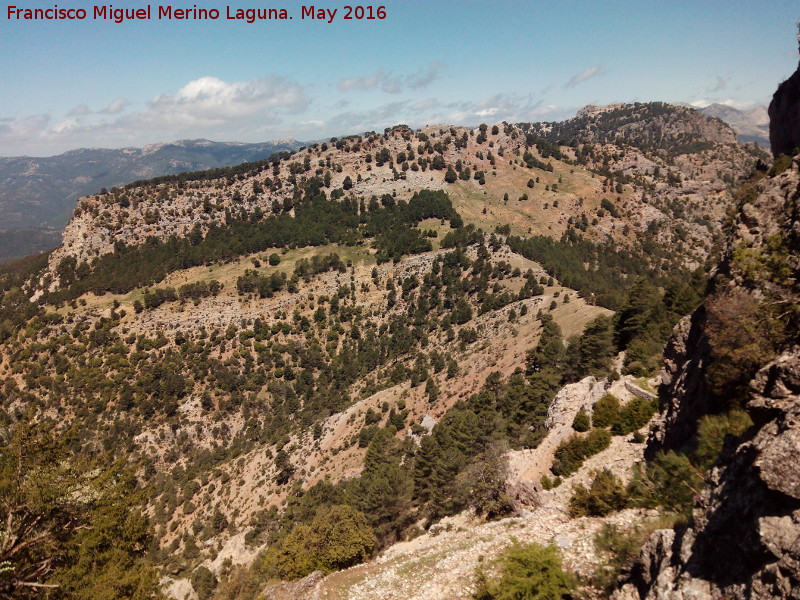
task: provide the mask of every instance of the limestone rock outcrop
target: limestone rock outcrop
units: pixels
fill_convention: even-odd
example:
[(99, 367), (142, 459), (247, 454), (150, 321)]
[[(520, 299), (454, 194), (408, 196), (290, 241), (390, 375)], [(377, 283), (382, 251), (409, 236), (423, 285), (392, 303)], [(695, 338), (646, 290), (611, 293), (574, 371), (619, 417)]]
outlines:
[(681, 532), (661, 530), (651, 536), (640, 557), (628, 575), (628, 581), (615, 596), (616, 600), (642, 598), (657, 600), (693, 598), (728, 598), (735, 599), (800, 598), (800, 467), (797, 460), (800, 449), (800, 346), (796, 346), (774, 360), (759, 371), (751, 386), (751, 398), (746, 408), (762, 423), (750, 437), (735, 447), (728, 443), (718, 466), (713, 469), (708, 484), (699, 498), (692, 527)]

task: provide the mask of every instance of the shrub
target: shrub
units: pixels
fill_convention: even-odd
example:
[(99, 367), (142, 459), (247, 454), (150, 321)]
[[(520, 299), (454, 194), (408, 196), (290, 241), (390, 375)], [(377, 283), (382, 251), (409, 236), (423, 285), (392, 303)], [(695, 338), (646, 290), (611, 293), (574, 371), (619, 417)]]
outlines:
[(725, 438), (729, 434), (738, 437), (742, 435), (753, 423), (747, 413), (739, 410), (734, 410), (722, 415), (705, 415), (698, 424), (697, 445), (692, 456), (693, 462), (703, 469), (709, 469), (717, 459), (722, 449)]
[(605, 394), (593, 405), (592, 420), (592, 425), (597, 428), (602, 428), (612, 426), (618, 420), (620, 411), (620, 403), (618, 398), (612, 394)]
[(659, 453), (655, 458), (644, 465), (636, 465), (633, 477), (628, 487), (628, 492), (632, 503), (637, 506), (651, 508), (662, 506), (678, 512), (689, 512), (692, 507), (695, 495), (699, 494), (704, 484), (703, 474), (692, 464), (687, 456), (671, 451), (667, 453)]
[(640, 429), (647, 424), (655, 412), (656, 408), (655, 403), (641, 398), (636, 397), (629, 401), (620, 412), (618, 420), (612, 425), (612, 432), (616, 435), (626, 435)]
[(208, 600), (211, 596), (218, 583), (216, 578), (212, 572), (206, 567), (201, 565), (192, 573), (191, 580), (191, 584), (200, 600)]
[(571, 517), (588, 516), (604, 516), (612, 512), (620, 510), (626, 507), (628, 499), (627, 492), (619, 479), (609, 469), (605, 468), (595, 474), (595, 477), (589, 489), (582, 485), (577, 485), (569, 503), (569, 512)]
[(573, 429), (578, 432), (587, 432), (590, 428), (590, 419), (588, 414), (582, 407), (574, 418), (572, 425)]
[(500, 573), (498, 577), (491, 577), (481, 570), (476, 573), (477, 589), (473, 596), (474, 600), (553, 600), (570, 597), (576, 586), (576, 579), (574, 575), (563, 570), (560, 554), (554, 546), (543, 546), (534, 543), (525, 545), (514, 543), (498, 560)]
[(649, 528), (642, 529), (635, 527), (624, 531), (614, 524), (605, 523), (599, 531), (594, 535), (594, 545), (600, 555), (605, 554), (608, 558), (606, 564), (597, 567), (594, 574), (593, 582), (596, 587), (610, 592), (614, 587), (621, 571), (624, 566), (629, 564), (640, 554), (642, 545), (647, 538)]
[(586, 458), (600, 452), (608, 447), (612, 436), (606, 429), (594, 429), (585, 436), (574, 435), (560, 444), (555, 452), (555, 459), (551, 470), (555, 475), (566, 476), (578, 470)]
[(316, 570), (328, 572), (343, 569), (363, 561), (371, 554), (376, 544), (376, 538), (363, 513), (347, 505), (337, 505), (319, 509), (310, 525), (297, 524), (279, 544), (270, 548), (262, 559), (263, 569), (268, 576), (284, 579), (299, 579)]

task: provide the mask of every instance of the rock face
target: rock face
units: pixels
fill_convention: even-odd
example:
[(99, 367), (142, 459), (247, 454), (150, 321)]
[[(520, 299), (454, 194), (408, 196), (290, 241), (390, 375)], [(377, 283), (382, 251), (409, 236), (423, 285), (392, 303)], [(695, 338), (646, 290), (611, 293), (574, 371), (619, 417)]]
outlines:
[(656, 532), (647, 543), (639, 560), (629, 575), (629, 580), (614, 597), (619, 598), (675, 599), (680, 598), (800, 598), (800, 470), (797, 459), (800, 448), (800, 345), (783, 354), (759, 371), (752, 385), (748, 410), (756, 417), (765, 420), (752, 436), (736, 447), (726, 447), (719, 466), (715, 468), (695, 510), (693, 527), (683, 532), (664, 530)]
[[(696, 501), (691, 528), (681, 531), (656, 531), (645, 545), (641, 555), (624, 578), (614, 597), (620, 599), (680, 600), (691, 598), (800, 598), (800, 394), (800, 350), (797, 319), (791, 317), (786, 326), (787, 341), (774, 358), (756, 372), (749, 381), (746, 408), (755, 425), (740, 439), (727, 438), (722, 454)], [(743, 204), (733, 226), (723, 262), (718, 265), (712, 288), (757, 297), (772, 305), (786, 307), (783, 317), (799, 309), (800, 297), (797, 275), (800, 270), (800, 157), (784, 174), (760, 182), (756, 196)], [(708, 315), (703, 307), (677, 325), (666, 349), (661, 400), (663, 418), (649, 441), (648, 455), (660, 450), (679, 449), (691, 439), (699, 417), (723, 408), (708, 390), (705, 381), (713, 350), (706, 335)], [(749, 271), (748, 259), (771, 260), (780, 255), (781, 271)]]
[(796, 148), (800, 147), (800, 65), (794, 74), (780, 85), (774, 95), (769, 107), (770, 127), (770, 142), (773, 155), (777, 156), (783, 154), (791, 155)]
[[(695, 425), (699, 416), (708, 413), (708, 400), (703, 372), (710, 358), (710, 350), (703, 329), (705, 314), (703, 310), (698, 310), (694, 314), (684, 317), (674, 328), (673, 333), (664, 350), (664, 367), (660, 375), (662, 384), (658, 390), (663, 418), (656, 426), (650, 438), (645, 455), (650, 459), (658, 451), (675, 450), (680, 449), (694, 432)], [(680, 401), (686, 397), (692, 397), (692, 402)]]

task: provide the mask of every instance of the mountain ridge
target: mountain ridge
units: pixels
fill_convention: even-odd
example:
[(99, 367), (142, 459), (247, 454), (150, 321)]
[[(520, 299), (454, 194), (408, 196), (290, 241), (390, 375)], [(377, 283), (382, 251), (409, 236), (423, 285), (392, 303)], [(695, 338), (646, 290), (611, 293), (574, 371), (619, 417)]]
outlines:
[[(573, 497), (594, 488), (600, 469), (623, 485), (636, 478), (651, 417), (658, 355), (674, 323), (699, 303), (705, 272), (741, 195), (741, 179), (764, 156), (757, 148), (738, 144), (729, 126), (691, 110), (654, 104), (620, 106), (550, 128), (542, 124), (408, 128), (336, 138), (244, 165), (138, 181), (81, 198), (58, 251), (0, 267), (0, 415), (12, 430), (29, 408), (37, 421), (75, 432), (70, 447), (81, 453), (122, 457), (148, 489), (142, 509), (154, 527), (148, 557), (178, 600), (246, 580), (256, 594), (272, 579), (298, 579), (317, 568), (336, 571), (382, 551), (382, 557), (359, 568), (305, 583), (355, 599), (386, 582), (384, 567), (402, 576), (415, 561), (437, 565), (463, 556), (446, 589), (457, 598), (470, 597), (474, 569), (500, 555), (514, 529), (526, 540), (561, 544), (567, 567), (588, 576), (606, 560), (589, 538), (607, 526), (630, 528), (655, 515), (638, 507), (609, 516), (579, 517)], [(331, 522), (330, 514), (353, 527), (355, 551), (334, 564), (315, 549), (313, 538)], [(604, 424), (594, 419), (609, 394), (626, 420)], [(441, 559), (442, 543), (476, 544), (475, 550)], [(480, 528), (491, 544), (457, 530), (483, 520), (503, 519)], [(308, 591), (270, 590), (266, 593), (308, 599)]]

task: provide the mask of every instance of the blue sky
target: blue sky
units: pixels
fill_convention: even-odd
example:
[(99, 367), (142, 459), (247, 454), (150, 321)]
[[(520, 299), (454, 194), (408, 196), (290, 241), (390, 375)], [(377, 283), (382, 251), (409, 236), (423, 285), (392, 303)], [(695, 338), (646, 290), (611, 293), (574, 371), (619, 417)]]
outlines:
[[(332, 23), (300, 19), (301, 6), (313, 5), (293, 0), (224, 2), (197, 0), (172, 7), (218, 8), (222, 14), (216, 21), (136, 21), (119, 24), (91, 19), (92, 0), (64, 0), (52, 3), (16, 1), (3, 3), (0, 29), (0, 156), (54, 154), (80, 147), (124, 147), (185, 138), (254, 142), (286, 137), (307, 140), (378, 129), (401, 122), (416, 126), (433, 123), (473, 125), (481, 122), (559, 120), (573, 115), (582, 105), (654, 100), (697, 103), (724, 102), (743, 109), (768, 102), (777, 84), (791, 74), (798, 64), (796, 29), (800, 8), (796, 1), (755, 2), (589, 1), (384, 0), (385, 20), (342, 20), (346, 2), (313, 3), (314, 7), (339, 9)], [(60, 8), (86, 8), (91, 16), (83, 21), (29, 21), (8, 19), (8, 4), (24, 8), (51, 8), (57, 3)], [(286, 8), (293, 20), (249, 23), (225, 20), (226, 8)], [(114, 8), (142, 7), (148, 3), (118, 1)]]

